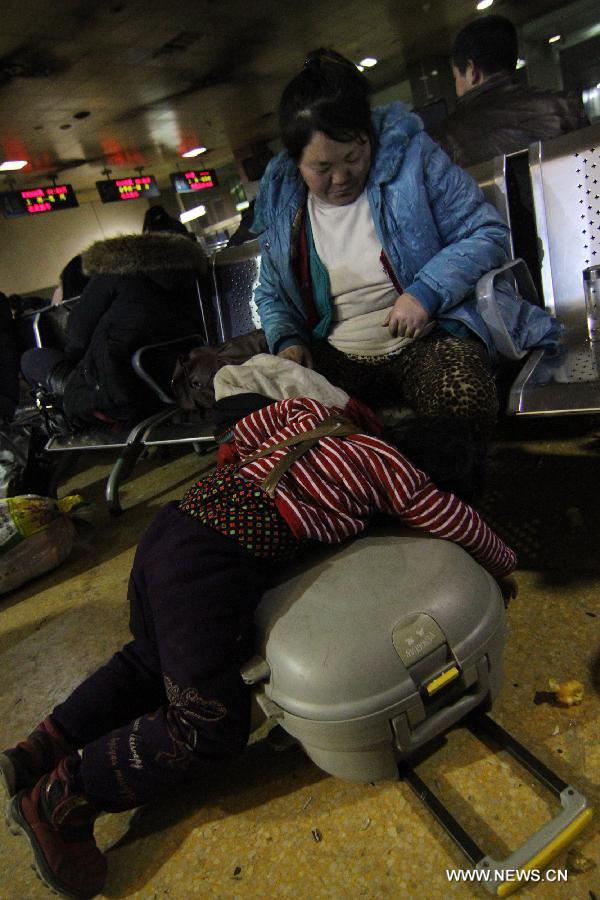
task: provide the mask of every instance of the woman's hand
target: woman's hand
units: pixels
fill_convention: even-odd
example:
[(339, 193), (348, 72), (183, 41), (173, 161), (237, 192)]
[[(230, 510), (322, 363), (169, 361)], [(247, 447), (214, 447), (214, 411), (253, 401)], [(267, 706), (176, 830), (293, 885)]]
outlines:
[(288, 346), (277, 354), (280, 357), (288, 359), (305, 367), (311, 369), (313, 368), (313, 362), (311, 354), (307, 347), (299, 344)]
[(391, 335), (409, 338), (417, 338), (421, 333), (430, 320), (429, 315), (419, 301), (409, 293), (405, 292), (399, 296), (392, 309), (386, 317), (383, 326), (388, 327)]

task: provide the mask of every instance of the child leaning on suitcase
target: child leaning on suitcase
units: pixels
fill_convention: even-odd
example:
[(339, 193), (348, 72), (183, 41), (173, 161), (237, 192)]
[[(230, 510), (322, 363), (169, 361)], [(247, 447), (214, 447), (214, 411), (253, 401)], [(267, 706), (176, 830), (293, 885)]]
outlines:
[[(514, 554), (472, 508), (452, 493), (439, 489), (417, 465), (382, 436), (378, 421), (367, 408), (351, 400), (344, 410), (330, 408), (313, 399), (295, 398), (266, 404), (235, 424), (228, 462), (190, 488), (181, 502), (167, 503), (142, 537), (133, 564), (128, 591), (133, 639), (82, 683), (24, 741), (0, 755), (0, 767), (11, 801), (8, 825), (29, 839), (41, 879), (56, 892), (77, 897), (92, 897), (103, 890), (107, 862), (94, 841), (93, 824), (100, 811), (121, 811), (147, 802), (198, 774), (210, 775), (217, 764), (241, 752), (248, 741), (251, 698), (239, 675), (240, 666), (252, 655), (253, 613), (264, 592), (280, 577), (283, 565), (314, 541), (334, 544), (360, 534), (376, 514), (393, 515), (410, 527), (460, 544), (500, 582), (505, 597), (516, 594)], [(424, 430), (422, 444), (433, 463), (438, 457), (442, 488), (453, 474), (467, 479), (470, 465), (452, 436), (432, 444)], [(416, 462), (419, 442), (414, 424), (402, 430)]]

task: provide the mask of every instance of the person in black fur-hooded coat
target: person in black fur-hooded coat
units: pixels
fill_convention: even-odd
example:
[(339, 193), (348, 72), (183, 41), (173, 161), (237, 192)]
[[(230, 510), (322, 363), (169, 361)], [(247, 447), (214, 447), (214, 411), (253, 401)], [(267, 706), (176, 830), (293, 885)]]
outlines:
[(132, 354), (142, 346), (196, 333), (203, 333), (201, 314), (193, 277), (205, 270), (205, 258), (200, 247), (182, 236), (164, 233), (148, 233), (122, 236), (94, 243), (83, 255), (83, 269), (92, 277), (69, 316), (64, 353), (49, 348), (26, 352), (21, 360), (22, 372), (30, 383), (39, 383), (54, 393), (62, 393), (64, 411), (71, 420), (93, 421), (104, 418), (129, 425), (152, 413), (159, 403), (153, 393), (134, 373), (131, 362)]

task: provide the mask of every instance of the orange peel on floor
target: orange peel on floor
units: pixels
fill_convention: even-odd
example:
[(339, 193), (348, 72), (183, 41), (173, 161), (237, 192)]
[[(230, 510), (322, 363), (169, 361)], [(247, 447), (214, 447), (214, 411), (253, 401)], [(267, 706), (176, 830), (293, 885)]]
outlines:
[(582, 702), (584, 695), (584, 687), (582, 683), (576, 680), (569, 680), (561, 683), (549, 678), (549, 688), (555, 695), (557, 702), (562, 705), (569, 706), (577, 705)]

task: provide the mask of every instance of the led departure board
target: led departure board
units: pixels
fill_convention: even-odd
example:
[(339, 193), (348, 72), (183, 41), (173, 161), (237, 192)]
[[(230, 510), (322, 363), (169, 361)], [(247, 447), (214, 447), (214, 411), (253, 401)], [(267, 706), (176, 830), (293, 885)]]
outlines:
[(218, 180), (215, 171), (211, 169), (209, 170), (189, 170), (185, 172), (177, 172), (170, 175), (171, 181), (176, 192), (179, 193), (194, 192), (205, 189), (212, 188), (218, 185)]
[(0, 194), (0, 203), (3, 213), (6, 218), (49, 212), (75, 207), (79, 205), (71, 184), (45, 186), (4, 192)]
[(96, 186), (102, 202), (104, 203), (140, 199), (159, 196), (160, 191), (153, 175), (139, 176), (116, 179), (110, 179), (96, 182)]

